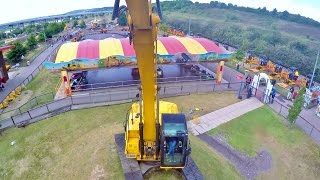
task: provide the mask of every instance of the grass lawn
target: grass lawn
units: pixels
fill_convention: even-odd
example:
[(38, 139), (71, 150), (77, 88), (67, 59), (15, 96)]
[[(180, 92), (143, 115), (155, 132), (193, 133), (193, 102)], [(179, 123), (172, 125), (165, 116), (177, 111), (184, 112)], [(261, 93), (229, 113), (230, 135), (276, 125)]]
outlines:
[[(230, 92), (230, 93), (225, 92), (227, 93), (218, 93), (196, 94), (192, 94), (188, 96), (180, 96), (169, 98), (161, 99), (163, 100), (172, 102), (178, 105), (180, 112), (184, 113), (189, 118), (193, 118), (193, 116), (199, 116), (204, 115), (211, 112), (233, 104), (240, 101), (239, 100), (234, 93)], [(191, 109), (195, 109), (196, 108), (200, 109), (191, 114), (189, 113)]]
[[(33, 124), (21, 129), (10, 129), (4, 132), (0, 139), (0, 176), (4, 179), (111, 179), (122, 179), (124, 178), (114, 140), (114, 134), (123, 132), (123, 128), (122, 124), (125, 119), (125, 112), (129, 109), (131, 104), (123, 104), (68, 112), (40, 122)], [(202, 172), (207, 179), (240, 179), (239, 175), (229, 163), (212, 149), (195, 137), (191, 136), (192, 156)], [(214, 93), (205, 95), (195, 95), (179, 97), (165, 99), (172, 102), (177, 102), (178, 105), (183, 104), (184, 109), (189, 109), (195, 107), (205, 107), (206, 111), (215, 110), (214, 105), (210, 106), (210, 102), (213, 104), (220, 102), (220, 107), (228, 105), (233, 101), (229, 100), (224, 104), (222, 99), (231, 98), (231, 94)], [(174, 173), (169, 171), (165, 173), (157, 174), (153, 179), (172, 179), (177, 178)], [(15, 140), (16, 144), (12, 147), (10, 143)], [(204, 103), (199, 100), (208, 100)], [(237, 102), (236, 97), (233, 102)], [(204, 109), (201, 113), (205, 113)]]
[(300, 130), (296, 128), (291, 128), (284, 125), (281, 118), (265, 105), (263, 107), (248, 113), (230, 122), (210, 131), (209, 134), (223, 133), (226, 137), (228, 141), (232, 146), (240, 151), (253, 156), (262, 149), (267, 150), (272, 156), (272, 169), (261, 174), (257, 179), (305, 179), (306, 176), (309, 179), (317, 179), (320, 175), (320, 148), (305, 134)]
[(25, 90), (29, 90), (33, 92), (33, 93), (30, 99), (37, 97), (37, 99), (34, 99), (23, 107), (22, 108), (26, 110), (27, 110), (33, 107), (47, 103), (53, 100), (54, 98), (55, 92), (55, 88), (58, 83), (60, 79), (60, 75), (58, 74), (45, 69), (42, 69), (34, 78), (25, 88)]

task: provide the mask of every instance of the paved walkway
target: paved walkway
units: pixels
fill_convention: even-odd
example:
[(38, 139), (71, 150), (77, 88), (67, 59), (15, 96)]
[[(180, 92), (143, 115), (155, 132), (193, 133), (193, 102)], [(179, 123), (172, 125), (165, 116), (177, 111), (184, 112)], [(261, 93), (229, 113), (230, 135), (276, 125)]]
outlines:
[(200, 121), (198, 124), (193, 121), (188, 121), (188, 128), (191, 133), (195, 135), (203, 134), (204, 133), (210, 130), (219, 126), (220, 125), (230, 121), (246, 113), (256, 109), (264, 105), (264, 104), (259, 101), (258, 99), (254, 98), (250, 98), (226, 107), (210, 113), (200, 117)]
[(31, 65), (26, 67), (17, 75), (12, 79), (9, 79), (5, 85), (5, 90), (0, 92), (0, 102), (2, 102), (8, 95), (11, 92), (17, 87), (40, 66), (55, 49), (61, 44), (62, 44), (62, 41), (61, 40), (56, 43), (55, 43), (53, 47), (49, 47), (38, 56), (37, 56), (31, 64)]

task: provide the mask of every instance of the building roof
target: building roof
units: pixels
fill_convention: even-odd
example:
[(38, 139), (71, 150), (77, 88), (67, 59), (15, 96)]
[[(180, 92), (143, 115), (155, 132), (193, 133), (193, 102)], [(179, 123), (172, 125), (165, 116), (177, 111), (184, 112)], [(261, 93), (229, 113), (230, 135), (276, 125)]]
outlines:
[[(86, 40), (79, 42), (71, 42), (63, 44), (60, 48), (57, 54), (56, 58), (55, 63), (66, 62), (76, 59), (101, 59), (106, 58), (110, 56), (126, 56), (131, 57), (135, 56), (135, 52), (132, 45), (130, 45), (128, 38), (118, 39), (112, 38), (108, 38), (103, 40)], [(174, 55), (180, 53), (186, 53), (198, 55), (207, 53), (212, 52), (219, 54), (224, 53), (225, 50), (216, 45), (213, 41), (203, 38), (177, 37), (159, 37), (157, 45), (157, 54), (162, 55)]]
[(4, 47), (0, 47), (0, 51), (5, 51), (15, 48), (15, 46), (2, 46)]

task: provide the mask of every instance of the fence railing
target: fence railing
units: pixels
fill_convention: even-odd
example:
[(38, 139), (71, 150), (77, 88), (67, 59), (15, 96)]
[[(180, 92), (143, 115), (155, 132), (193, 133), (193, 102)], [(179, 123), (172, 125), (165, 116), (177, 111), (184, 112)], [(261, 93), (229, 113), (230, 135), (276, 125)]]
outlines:
[(0, 117), (0, 122), (1, 120), (1, 119), (5, 119), (9, 117), (24, 113), (25, 112), (29, 110), (47, 103), (52, 101), (54, 98), (55, 94), (52, 92), (48, 93), (46, 93), (32, 98), (18, 108), (10, 110), (6, 110), (6, 109), (1, 112)]
[[(0, 120), (1, 127), (2, 129), (14, 126), (20, 126), (26, 123), (30, 123), (35, 122), (40, 120), (45, 116), (47, 117), (55, 113), (71, 109), (71, 106), (78, 105), (83, 105), (87, 106), (94, 105), (98, 106), (103, 105), (107, 103), (127, 101), (131, 101), (136, 99), (136, 96), (140, 91), (136, 88), (133, 89), (129, 88), (125, 90), (121, 90), (113, 91), (111, 90), (103, 92), (88, 92), (84, 94), (76, 95), (51, 102), (39, 106), (35, 108), (30, 109), (26, 111), (19, 112), (9, 117), (5, 117), (4, 119)], [(192, 84), (171, 85), (167, 85), (160, 88), (159, 94), (160, 98), (175, 96), (180, 95), (187, 95), (197, 93), (220, 92), (230, 91), (234, 93), (238, 93), (240, 85), (239, 83), (235, 83), (209, 84), (196, 83)]]
[[(74, 86), (73, 92), (78, 92), (83, 91), (103, 89), (114, 88), (126, 87), (133, 86), (140, 84), (140, 80), (129, 80), (127, 81), (118, 81), (102, 83), (88, 84), (78, 85)], [(173, 83), (194, 82), (212, 82), (212, 84), (215, 83), (214, 79), (210, 79), (200, 76), (185, 76), (183, 77), (177, 77), (159, 78), (157, 79), (157, 83), (161, 85), (167, 83)]]

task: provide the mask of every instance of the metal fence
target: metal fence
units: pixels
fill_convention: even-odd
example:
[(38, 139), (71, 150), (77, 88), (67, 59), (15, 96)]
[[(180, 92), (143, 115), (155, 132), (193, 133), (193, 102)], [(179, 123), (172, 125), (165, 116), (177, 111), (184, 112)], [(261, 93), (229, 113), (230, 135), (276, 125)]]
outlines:
[[(86, 91), (91, 90), (89, 91), (96, 90), (112, 88), (119, 88), (123, 87), (138, 86), (136, 85), (140, 84), (140, 80), (129, 80), (127, 81), (118, 81), (102, 83), (89, 84), (79, 85), (74, 86), (74, 88), (73, 92), (77, 92)], [(158, 77), (157, 82), (160, 86), (161, 85), (168, 83), (173, 84), (188, 82), (208, 82), (213, 84), (215, 83), (214, 79), (209, 79), (205, 77), (201, 76), (185, 76), (183, 77), (177, 77), (159, 78)]]
[[(0, 120), (1, 125), (0, 129), (3, 129), (15, 126), (22, 126), (26, 124), (35, 122), (54, 115), (58, 113), (63, 112), (70, 110), (73, 106), (80, 105), (84, 105), (85, 107), (96, 106), (100, 106), (112, 103), (118, 103), (129, 102), (136, 99), (136, 95), (139, 93), (138, 88), (129, 88), (125, 90), (114, 90), (110, 89), (104, 92), (88, 92), (84, 94), (75, 95), (73, 96), (51, 102), (26, 111), (18, 112), (18, 113)], [(161, 87), (159, 93), (160, 98), (182, 95), (186, 95), (198, 93), (218, 92), (222, 92), (229, 91), (233, 93), (238, 93), (239, 89), (236, 88), (242, 86), (238, 83), (234, 83), (210, 84), (195, 83), (195, 84), (170, 85)]]
[(0, 122), (1, 120), (1, 119), (5, 119), (9, 117), (21, 114), (28, 111), (29, 110), (47, 103), (52, 101), (54, 98), (55, 94), (52, 92), (50, 93), (48, 93), (37, 96), (32, 98), (27, 102), (18, 108), (10, 110), (6, 110), (6, 109), (1, 112), (0, 117)]

